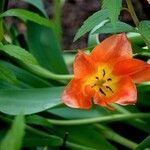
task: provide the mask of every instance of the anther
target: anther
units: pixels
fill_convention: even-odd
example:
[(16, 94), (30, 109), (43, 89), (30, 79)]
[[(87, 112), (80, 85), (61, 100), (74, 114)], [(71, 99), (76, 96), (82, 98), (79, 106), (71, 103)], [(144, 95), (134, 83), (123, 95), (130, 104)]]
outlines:
[(99, 87), (99, 91), (105, 96), (106, 96), (105, 92), (100, 88)]
[(100, 78), (96, 76), (95, 78), (98, 80)]
[(91, 85), (91, 88), (95, 87), (96, 85), (95, 83), (92, 87)]
[(103, 77), (104, 77), (106, 73), (104, 69), (103, 70)]
[(110, 78), (108, 78), (107, 81), (112, 81), (112, 79)]
[(112, 92), (114, 91), (108, 86), (105, 87), (110, 90)]

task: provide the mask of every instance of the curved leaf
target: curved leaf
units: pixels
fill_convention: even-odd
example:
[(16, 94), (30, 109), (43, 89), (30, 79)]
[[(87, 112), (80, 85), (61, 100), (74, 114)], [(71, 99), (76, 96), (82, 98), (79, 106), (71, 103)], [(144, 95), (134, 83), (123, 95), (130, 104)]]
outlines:
[(3, 52), (12, 57), (23, 62), (23, 63), (34, 64), (38, 64), (38, 62), (36, 60), (29, 52), (22, 48), (21, 47), (9, 44), (7, 45), (0, 45), (0, 52)]
[(25, 114), (30, 114), (40, 112), (55, 106), (59, 104), (60, 102), (60, 98), (59, 98), (62, 91), (62, 87), (55, 87), (55, 88), (29, 89), (16, 89), (0, 90), (0, 112), (7, 113), (5, 114), (15, 115), (21, 113), (19, 112), (23, 112)]
[(93, 28), (108, 17), (107, 10), (102, 10), (98, 11), (91, 16), (86, 20), (85, 20), (83, 24), (77, 32), (74, 38), (74, 42), (75, 41), (85, 34), (86, 33), (93, 29)]
[(146, 20), (140, 22), (138, 28), (139, 30), (139, 34), (140, 32), (142, 36), (146, 39), (149, 44), (150, 42), (150, 21)]
[(0, 15), (1, 19), (3, 17), (9, 17), (7, 16), (11, 17), (9, 16), (17, 17), (24, 21), (31, 21), (36, 23), (42, 25), (52, 28), (56, 28), (54, 27), (58, 25), (54, 25), (54, 22), (51, 21), (43, 17), (42, 17), (37, 14), (26, 10), (20, 9), (14, 8), (16, 9), (10, 9), (6, 11)]
[(131, 32), (135, 31), (134, 27), (131, 26), (123, 22), (116, 22), (116, 25), (114, 26), (113, 27), (112, 23), (107, 23), (101, 27), (96, 30), (93, 34), (100, 33), (116, 33), (125, 32), (129, 32), (133, 31)]
[(103, 0), (103, 4), (102, 8), (107, 10), (108, 14), (112, 24), (115, 26), (116, 23), (118, 19), (118, 17), (120, 13), (122, 2), (122, 0)]

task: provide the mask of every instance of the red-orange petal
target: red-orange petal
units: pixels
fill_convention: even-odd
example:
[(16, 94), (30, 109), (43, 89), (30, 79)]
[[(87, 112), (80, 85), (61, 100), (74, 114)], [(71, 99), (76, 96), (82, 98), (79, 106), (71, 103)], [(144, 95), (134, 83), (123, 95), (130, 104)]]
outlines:
[(79, 49), (78, 53), (75, 58), (74, 63), (74, 77), (76, 78), (80, 78), (85, 77), (85, 76), (90, 74), (95, 71), (95, 66), (90, 57), (80, 50)]
[(110, 62), (112, 63), (113, 61), (117, 61), (117, 59), (127, 59), (132, 58), (132, 50), (131, 45), (128, 40), (125, 34), (123, 32), (122, 34), (114, 35), (110, 37), (105, 39), (105, 40), (95, 47), (91, 53), (90, 57), (97, 62), (105, 61), (106, 62)]
[(114, 95), (110, 96), (112, 97), (100, 97), (97, 95), (95, 95), (94, 100), (95, 103), (108, 108), (111, 109), (113, 108), (110, 105), (109, 107), (109, 103), (117, 103), (121, 105), (129, 105), (134, 104), (136, 103), (137, 95), (137, 91), (135, 85), (133, 81), (130, 77), (124, 77), (122, 78), (121, 78), (119, 82), (116, 84), (118, 84), (118, 88), (117, 91), (115, 91)]
[(75, 108), (89, 109), (91, 106), (91, 97), (89, 93), (89, 95), (85, 95), (83, 90), (85, 89), (82, 89), (82, 81), (78, 79), (74, 79), (70, 81), (70, 82), (65, 89), (61, 98), (64, 104), (65, 103), (67, 106)]
[(116, 75), (131, 75), (143, 70), (144, 69), (148, 67), (148, 64), (146, 62), (136, 59), (128, 59), (121, 61), (117, 62), (114, 66), (113, 71)]
[(149, 67), (147, 67), (141, 71), (138, 72), (132, 75), (131, 74), (131, 78), (135, 81), (133, 82), (138, 83), (150, 81), (150, 65), (147, 66)]
[(129, 77), (125, 77), (121, 79), (118, 84), (118, 90), (115, 96), (115, 97), (112, 98), (112, 102), (119, 103), (117, 104), (124, 105), (132, 105), (136, 103), (137, 99), (137, 91), (133, 80)]

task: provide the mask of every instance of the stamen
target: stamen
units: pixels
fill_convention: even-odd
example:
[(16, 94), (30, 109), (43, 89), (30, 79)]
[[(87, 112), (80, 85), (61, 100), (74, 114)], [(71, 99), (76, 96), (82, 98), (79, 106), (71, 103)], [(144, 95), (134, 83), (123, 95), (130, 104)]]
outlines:
[(96, 76), (95, 78), (98, 80), (100, 78)]
[(91, 85), (91, 88), (95, 87), (96, 85), (95, 83), (92, 87)]
[(106, 73), (104, 69), (103, 70), (103, 77), (104, 77)]
[(99, 91), (105, 96), (106, 96), (105, 92), (100, 88), (99, 87)]
[(105, 87), (110, 90), (112, 92), (114, 91), (108, 86)]
[(110, 78), (108, 78), (107, 81), (112, 81), (112, 79)]

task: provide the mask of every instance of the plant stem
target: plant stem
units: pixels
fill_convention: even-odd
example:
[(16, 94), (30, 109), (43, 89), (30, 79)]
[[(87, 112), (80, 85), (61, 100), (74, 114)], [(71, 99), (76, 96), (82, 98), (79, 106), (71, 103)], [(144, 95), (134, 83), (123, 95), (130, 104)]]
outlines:
[(30, 64), (25, 64), (25, 67), (30, 71), (42, 77), (47, 79), (60, 80), (71, 80), (73, 77), (73, 75), (65, 74), (56, 74), (37, 65), (31, 65), (33, 64), (28, 65)]
[(104, 137), (108, 139), (118, 143), (131, 149), (135, 149), (136, 148), (138, 144), (133, 142), (133, 141), (130, 140), (124, 137), (123, 137), (117, 133), (110, 129), (99, 124), (94, 124), (94, 128), (95, 126), (97, 130), (98, 128), (99, 132), (101, 132), (104, 136)]
[(136, 26), (138, 26), (139, 22), (139, 21), (136, 15), (133, 5), (131, 0), (126, 0), (127, 5), (132, 18)]
[(130, 114), (118, 114), (101, 117), (100, 115), (100, 117), (90, 118), (84, 119), (68, 120), (62, 120), (48, 119), (46, 120), (52, 124), (59, 125), (77, 125), (90, 124), (100, 122), (110, 122), (124, 120), (132, 119), (141, 118), (150, 118), (150, 113), (134, 113)]

